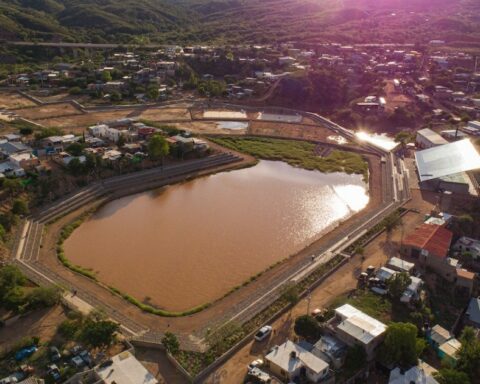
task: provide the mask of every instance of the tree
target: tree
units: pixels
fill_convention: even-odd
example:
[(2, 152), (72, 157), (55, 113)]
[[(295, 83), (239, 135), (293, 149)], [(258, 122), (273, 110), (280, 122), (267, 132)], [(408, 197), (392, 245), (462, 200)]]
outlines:
[(71, 159), (67, 166), (68, 171), (69, 171), (72, 175), (77, 176), (84, 174), (86, 170), (86, 167), (81, 162), (78, 158), (75, 158)]
[(434, 376), (437, 381), (441, 384), (470, 384), (470, 380), (467, 374), (463, 372), (453, 369), (448, 368), (444, 368), (437, 372)]
[(49, 307), (59, 304), (62, 296), (61, 291), (58, 287), (39, 287), (33, 289), (27, 296), (26, 301), (29, 308), (36, 308)]
[(90, 318), (85, 321), (81, 334), (81, 339), (88, 344), (94, 347), (98, 347), (107, 346), (111, 344), (115, 338), (114, 333), (118, 330), (119, 326), (118, 324), (108, 320), (104, 320), (96, 321)]
[(349, 372), (355, 373), (363, 367), (364, 367), (367, 361), (367, 356), (364, 348), (360, 345), (356, 345), (347, 349), (347, 353), (345, 359), (345, 369)]
[(102, 74), (102, 79), (104, 82), (108, 82), (112, 81), (112, 77), (110, 71), (103, 71)]
[(411, 283), (411, 279), (408, 273), (403, 272), (393, 275), (387, 282), (388, 291), (391, 297), (397, 300), (399, 300), (403, 293), (410, 284)]
[(27, 136), (32, 134), (33, 132), (33, 128), (31, 127), (21, 127), (19, 131), (21, 135)]
[(17, 267), (11, 265), (7, 265), (0, 269), (0, 297), (14, 288), (18, 286), (24, 285), (26, 282), (26, 278)]
[(126, 142), (126, 140), (124, 136), (125, 135), (120, 135), (118, 140), (116, 144), (120, 148), (124, 146)]
[(385, 339), (380, 352), (380, 358), (385, 360), (386, 363), (388, 363), (406, 368), (416, 365), (420, 354), (422, 353), (425, 346), (417, 337), (418, 330), (414, 324), (397, 322), (399, 323), (391, 323), (386, 330)]
[(23, 184), (22, 184), (20, 179), (13, 178), (13, 179), (7, 178), (9, 179), (5, 179), (3, 183), (3, 187), (7, 193), (11, 196), (15, 196), (16, 195), (21, 191), (23, 190)]
[(29, 210), (27, 202), (23, 199), (15, 199), (13, 203), (12, 209), (12, 213), (18, 215), (27, 215), (29, 212)]
[(292, 283), (290, 283), (285, 286), (282, 293), (282, 298), (283, 298), (290, 303), (289, 304), (293, 305), (297, 303), (299, 299), (298, 293), (298, 289), (296, 285)]
[(316, 319), (309, 315), (303, 315), (295, 319), (294, 330), (296, 334), (310, 340), (317, 339), (320, 333), (320, 327)]
[(161, 341), (165, 348), (170, 354), (175, 355), (179, 350), (179, 346), (180, 348), (179, 342), (177, 338), (174, 334), (170, 332), (166, 332), (164, 336)]
[(66, 152), (67, 152), (73, 156), (80, 156), (83, 154), (84, 146), (80, 143), (76, 142), (71, 144), (66, 148)]
[(460, 337), (461, 347), (458, 353), (458, 358), (457, 369), (464, 372), (468, 375), (472, 382), (474, 382), (476, 378), (480, 377), (480, 341), (476, 338), (475, 334), (475, 330), (471, 327), (465, 327)]
[(0, 241), (4, 241), (6, 236), (6, 231), (3, 225), (1, 223), (0, 226)]
[(164, 137), (158, 134), (154, 134), (150, 139), (148, 143), (148, 153), (152, 160), (159, 160), (159, 159), (163, 162), (163, 158), (168, 155), (169, 151), (169, 147), (168, 143)]
[(151, 100), (157, 100), (160, 94), (159, 91), (158, 86), (150, 86), (147, 91), (146, 94), (147, 97)]
[(401, 223), (401, 216), (397, 213), (399, 212), (394, 212), (388, 216), (382, 221), (387, 231), (387, 232), (391, 232), (395, 227)]
[(411, 142), (413, 138), (411, 133), (407, 131), (399, 131), (395, 136), (395, 142), (399, 143), (403, 146), (401, 147), (405, 147), (407, 143)]

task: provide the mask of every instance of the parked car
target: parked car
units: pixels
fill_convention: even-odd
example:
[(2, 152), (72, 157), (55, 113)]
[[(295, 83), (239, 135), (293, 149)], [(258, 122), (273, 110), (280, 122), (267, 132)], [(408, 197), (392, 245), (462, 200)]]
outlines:
[(47, 374), (51, 376), (54, 381), (59, 381), (61, 378), (61, 374), (59, 369), (57, 365), (56, 364), (52, 364), (48, 366), (47, 367)]
[(15, 356), (15, 360), (17, 361), (21, 361), (30, 356), (37, 351), (37, 347), (35, 346), (29, 346), (31, 347), (26, 347), (16, 352)]
[(272, 331), (272, 327), (267, 325), (267, 326), (262, 327), (255, 335), (254, 337), (256, 341), (261, 341), (265, 339), (269, 336)]
[(82, 347), (79, 345), (75, 345), (70, 351), (72, 355), (76, 356), (82, 351)]
[(71, 359), (71, 363), (74, 367), (78, 369), (79, 368), (83, 367), (85, 364), (84, 360), (79, 356), (76, 356)]
[(0, 379), (0, 384), (14, 384), (18, 383), (18, 379), (14, 376), (8, 376), (10, 377), (5, 377), (7, 378)]
[(79, 357), (83, 360), (86, 365), (90, 367), (93, 366), (93, 362), (89, 352), (86, 349), (79, 354)]
[(61, 355), (60, 352), (57, 347), (53, 346), (51, 347), (50, 348), (50, 359), (52, 362), (56, 362), (60, 360), (61, 359)]
[(262, 366), (263, 366), (264, 362), (262, 359), (257, 359), (253, 361), (248, 365), (248, 371), (252, 370), (254, 368), (258, 368)]

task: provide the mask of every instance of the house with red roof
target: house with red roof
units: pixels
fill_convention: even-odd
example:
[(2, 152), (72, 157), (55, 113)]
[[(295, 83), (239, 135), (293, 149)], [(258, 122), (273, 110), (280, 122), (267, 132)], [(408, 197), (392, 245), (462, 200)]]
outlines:
[(418, 260), (418, 264), (423, 267), (429, 267), (445, 279), (455, 284), (457, 289), (461, 292), (469, 296), (473, 290), (476, 278), (475, 274), (462, 268), (457, 259), (448, 257), (453, 236), (452, 232), (441, 225), (429, 224), (424, 223), (407, 235), (403, 241), (401, 250), (403, 254)]
[(456, 266), (452, 259), (448, 258), (451, 242), (453, 237), (453, 233), (444, 227), (439, 225), (427, 224), (423, 223), (412, 232), (407, 235), (403, 241), (402, 248), (402, 253), (413, 258), (418, 259), (420, 265), (430, 267), (440, 273), (445, 278), (450, 281), (454, 281), (456, 276), (455, 270)]

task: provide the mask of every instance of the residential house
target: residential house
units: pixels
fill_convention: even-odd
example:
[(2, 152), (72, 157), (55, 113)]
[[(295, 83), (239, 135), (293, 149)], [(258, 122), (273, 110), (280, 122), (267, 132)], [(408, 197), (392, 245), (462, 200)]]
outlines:
[(451, 267), (455, 264), (447, 258), (450, 247), (450, 244), (453, 236), (452, 232), (442, 226), (427, 224), (422, 224), (412, 232), (405, 237), (402, 246), (402, 253), (408, 256), (418, 259), (420, 264), (424, 266), (430, 267), (440, 274), (446, 279), (453, 282), (455, 278), (455, 270)]
[(338, 339), (330, 335), (323, 335), (315, 344), (311, 352), (316, 356), (327, 362), (336, 369), (340, 369), (344, 364), (348, 348), (347, 349), (347, 345)]
[(111, 358), (112, 364), (105, 366), (99, 365), (95, 370), (96, 375), (102, 384), (131, 384), (135, 383), (150, 384), (157, 384), (158, 382), (155, 378), (135, 357), (135, 356), (128, 351), (125, 351)]
[(472, 272), (462, 268), (456, 268), (455, 272), (456, 274), (455, 278), (456, 292), (463, 294), (468, 297), (470, 297), (473, 291), (474, 287), (476, 274)]
[(373, 360), (377, 348), (383, 340), (386, 329), (386, 325), (348, 304), (335, 309), (335, 316), (328, 324), (329, 328), (334, 332), (335, 336), (350, 346), (360, 345), (364, 348), (369, 361)]
[(474, 260), (478, 260), (480, 257), (480, 240), (475, 239), (464, 236), (457, 240), (457, 242), (453, 245), (452, 249), (460, 253), (469, 253)]
[(40, 162), (37, 157), (32, 154), (33, 153), (26, 152), (22, 152), (20, 153), (15, 153), (9, 156), (9, 160), (10, 162), (18, 167), (25, 169), (31, 169), (39, 165), (41, 163)]
[(451, 365), (455, 366), (457, 359), (457, 354), (462, 344), (456, 339), (453, 336), (449, 331), (437, 324), (426, 332), (426, 337), (428, 342), (433, 348), (437, 354), (440, 359), (447, 361)]
[(476, 298), (471, 298), (464, 316), (464, 323), (475, 328), (480, 329), (480, 297)]
[(421, 129), (417, 133), (415, 142), (418, 148), (424, 148), (424, 149), (445, 144), (449, 144), (442, 136), (428, 128)]
[(33, 151), (31, 148), (24, 144), (20, 142), (16, 142), (2, 141), (4, 142), (0, 142), (0, 157), (2, 157), (5, 159), (16, 153), (30, 153)]
[(447, 362), (449, 366), (455, 366), (458, 360), (458, 353), (461, 347), (461, 342), (454, 338), (451, 339), (442, 344), (439, 348), (438, 355), (442, 360)]
[(414, 276), (410, 276), (411, 281), (409, 285), (403, 293), (400, 299), (401, 302), (408, 304), (419, 299), (420, 298), (420, 294), (423, 284), (423, 280), (419, 278)]
[(434, 350), (438, 353), (439, 347), (452, 338), (454, 337), (449, 331), (437, 324), (437, 325), (426, 331), (426, 336), (428, 343), (432, 346)]
[(434, 377), (434, 373), (438, 371), (423, 361), (419, 361), (418, 365), (411, 368), (407, 370), (402, 369), (398, 367), (392, 370), (390, 373), (388, 384), (440, 384)]
[(415, 266), (414, 263), (409, 262), (401, 259), (397, 257), (391, 257), (388, 261), (387, 263), (387, 267), (392, 270), (400, 272), (405, 272), (410, 274), (413, 270)]
[(329, 372), (329, 364), (320, 358), (309, 352), (303, 348), (287, 339), (284, 344), (274, 347), (265, 357), (266, 365), (272, 373), (283, 380), (293, 381), (301, 377), (307, 378), (311, 383), (319, 383), (327, 379)]

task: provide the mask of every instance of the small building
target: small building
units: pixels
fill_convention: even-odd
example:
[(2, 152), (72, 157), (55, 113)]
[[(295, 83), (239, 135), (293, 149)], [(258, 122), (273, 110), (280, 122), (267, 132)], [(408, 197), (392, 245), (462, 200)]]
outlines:
[(441, 145), (448, 144), (448, 143), (442, 136), (428, 128), (424, 128), (426, 129), (419, 130), (417, 133), (415, 142), (418, 148), (430, 148)]
[(40, 163), (39, 159), (31, 153), (27, 152), (22, 152), (20, 153), (15, 153), (9, 156), (9, 161), (19, 167), (25, 169), (30, 169), (35, 167), (39, 165)]
[(453, 335), (449, 331), (437, 324), (426, 332), (426, 336), (428, 343), (432, 346), (434, 350), (438, 353), (439, 347), (449, 340), (453, 338)]
[(454, 338), (452, 338), (441, 345), (440, 346), (438, 351), (438, 355), (442, 360), (447, 361), (449, 366), (455, 366), (457, 362), (458, 358), (458, 352), (461, 347), (461, 342)]
[(480, 329), (480, 298), (471, 298), (464, 316), (464, 323), (467, 325)]
[(438, 371), (423, 361), (419, 361), (418, 365), (411, 368), (407, 370), (404, 370), (398, 367), (392, 370), (390, 373), (388, 384), (439, 384), (437, 380), (434, 378), (434, 374)]
[(3, 141), (5, 142), (0, 142), (0, 156), (4, 158), (7, 158), (13, 154), (17, 153), (26, 152), (31, 153), (32, 149), (26, 145), (20, 142), (15, 142)]
[(453, 233), (442, 226), (427, 224), (424, 223), (406, 236), (402, 245), (402, 252), (408, 256), (419, 259), (422, 264), (428, 265), (435, 264), (433, 260), (438, 259), (443, 260), (447, 257), (449, 250), (451, 241), (453, 237)]
[(283, 380), (293, 381), (298, 377), (305, 377), (313, 383), (319, 383), (328, 377), (329, 371), (329, 364), (323, 360), (294, 343), (288, 340), (283, 344), (275, 347), (265, 356), (266, 364), (271, 372)]
[(480, 240), (475, 239), (464, 236), (460, 238), (459, 238), (455, 244), (453, 246), (453, 250), (454, 250), (461, 253), (469, 253), (474, 260), (478, 260), (480, 257)]
[(386, 266), (392, 270), (400, 272), (405, 272), (410, 274), (413, 270), (415, 266), (414, 263), (409, 262), (401, 259), (397, 257), (391, 257), (388, 261)]
[(125, 351), (111, 358), (112, 364), (108, 366), (100, 367), (95, 368), (95, 372), (102, 384), (135, 384), (139, 383), (146, 384), (158, 384), (158, 382), (152, 374), (128, 351)]
[(386, 325), (348, 304), (335, 309), (335, 317), (328, 323), (332, 326), (336, 336), (345, 343), (350, 346), (360, 345), (364, 348), (369, 361), (373, 360), (377, 348), (383, 340), (386, 329)]
[(408, 304), (412, 303), (411, 302), (419, 299), (421, 290), (423, 285), (423, 280), (419, 278), (414, 276), (410, 276), (411, 282), (407, 288), (403, 293), (400, 299), (401, 302)]
[(458, 268), (454, 271), (456, 272), (455, 282), (456, 290), (465, 296), (470, 297), (473, 291), (475, 282), (475, 273), (462, 268)]
[(347, 352), (347, 345), (338, 339), (327, 334), (321, 337), (314, 346), (311, 352), (316, 356), (329, 363), (332, 367), (336, 369), (340, 369), (344, 364)]

